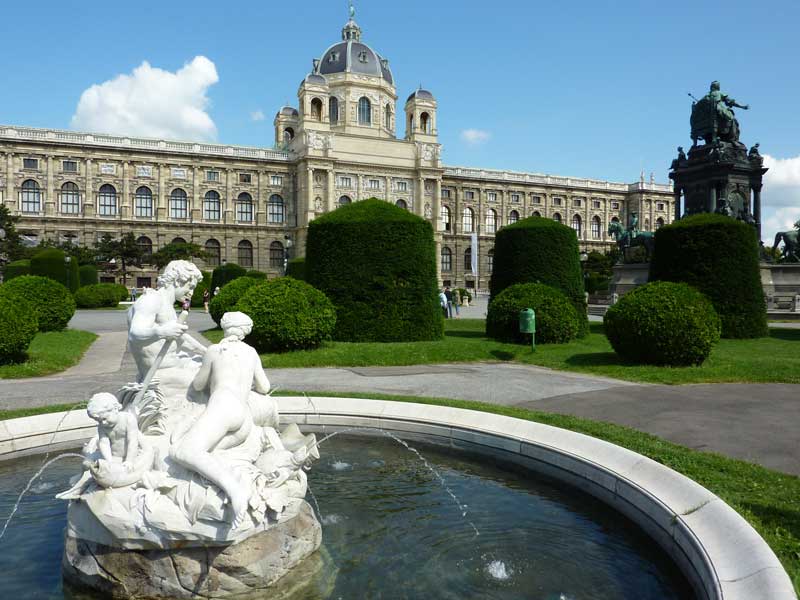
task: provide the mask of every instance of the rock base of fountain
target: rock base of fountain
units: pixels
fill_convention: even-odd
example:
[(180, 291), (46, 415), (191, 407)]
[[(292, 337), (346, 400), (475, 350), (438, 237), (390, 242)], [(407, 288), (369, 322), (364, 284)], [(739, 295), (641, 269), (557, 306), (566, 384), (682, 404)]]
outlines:
[(297, 593), (299, 588), (318, 581), (324, 560), (317, 551), (321, 543), (321, 527), (308, 503), (303, 503), (296, 516), (235, 544), (220, 546), (197, 546), (164, 550), (132, 550), (104, 545), (67, 535), (63, 560), (63, 575), (66, 582), (75, 588), (92, 590), (101, 593), (104, 597), (145, 599), (234, 598), (263, 597), (266, 590), (272, 598), (286, 598)]

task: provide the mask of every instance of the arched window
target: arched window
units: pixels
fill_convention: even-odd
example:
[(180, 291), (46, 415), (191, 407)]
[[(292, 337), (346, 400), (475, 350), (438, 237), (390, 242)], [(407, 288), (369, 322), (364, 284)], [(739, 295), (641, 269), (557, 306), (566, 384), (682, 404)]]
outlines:
[(136, 240), (136, 244), (142, 255), (145, 260), (149, 258), (152, 254), (153, 246), (152, 241), (149, 237), (145, 236), (141, 236)]
[(66, 182), (61, 186), (60, 201), (60, 212), (63, 214), (79, 214), (80, 210), (80, 195), (78, 186), (72, 182)]
[(656, 230), (657, 230), (664, 226), (665, 223), (663, 218), (659, 217), (656, 221)]
[(188, 198), (186, 193), (183, 189), (177, 188), (172, 191), (170, 198), (170, 217), (174, 219), (188, 219)]
[(101, 216), (116, 216), (118, 212), (117, 207), (117, 195), (116, 190), (111, 184), (105, 184), (100, 187), (98, 195), (98, 214)]
[(571, 226), (576, 233), (579, 240), (582, 236), (582, 221), (580, 216), (576, 214), (572, 219)]
[(203, 204), (203, 216), (204, 220), (215, 221), (219, 221), (221, 217), (221, 203), (220, 194), (215, 191), (211, 190), (205, 193)]
[(540, 218), (541, 216), (542, 215), (538, 212), (540, 211), (534, 211), (532, 214), (532, 216)]
[(21, 210), (24, 213), (37, 213), (41, 211), (41, 190), (39, 185), (36, 181), (28, 179), (21, 186), (20, 198)]
[(398, 199), (395, 203), (396, 206), (403, 209), (407, 209), (407, 205), (406, 201), (402, 199)]
[(322, 101), (318, 98), (313, 98), (311, 102), (311, 118), (318, 121), (322, 119)]
[(384, 114), (385, 123), (384, 124), (387, 130), (392, 130), (392, 108), (391, 104), (386, 104)]
[(268, 223), (275, 224), (280, 224), (284, 222), (285, 218), (285, 206), (283, 198), (280, 195), (274, 194), (270, 196), (268, 203)]
[(274, 268), (283, 268), (284, 264), (285, 255), (284, 248), (282, 243), (278, 241), (275, 241), (270, 244), (269, 254), (270, 258), (270, 266)]
[(358, 100), (358, 123), (362, 125), (371, 125), (371, 105), (370, 101), (367, 97), (363, 96)]
[(337, 97), (329, 97), (329, 110), (330, 120), (331, 124), (337, 124), (339, 119), (339, 105)]
[(449, 247), (444, 246), (441, 250), (441, 272), (448, 272), (452, 271), (452, 252)]
[(147, 186), (142, 186), (137, 188), (134, 197), (134, 213), (135, 217), (140, 217), (151, 218), (153, 215), (153, 198), (152, 191)]
[(600, 217), (594, 216), (591, 222), (591, 234), (593, 239), (601, 239), (601, 230), (602, 230)]
[(426, 112), (420, 113), (420, 128), (423, 133), (430, 133), (430, 115)]
[(185, 239), (181, 237), (175, 237), (171, 242), (171, 244), (185, 244), (187, 243)]
[(612, 217), (611, 222), (617, 223), (621, 223), (620, 222), (619, 218), (615, 216), (616, 217)]
[(488, 251), (487, 257), (488, 269), (488, 273), (492, 273), (493, 269), (494, 255), (494, 250), (493, 248)]
[(340, 197), (338, 202), (340, 206), (343, 206), (352, 203), (351, 198), (345, 195), (344, 195)]
[(451, 232), (451, 211), (449, 207), (445, 205), (441, 206), (440, 218), (442, 222), (444, 231)]
[(507, 223), (511, 224), (516, 223), (519, 219), (519, 212), (515, 210), (510, 211)]
[(497, 213), (493, 209), (489, 209), (486, 214), (485, 224), (486, 226), (486, 233), (495, 233), (497, 226)]
[(236, 216), (236, 220), (239, 222), (243, 222), (248, 223), (253, 221), (253, 204), (251, 194), (244, 192), (237, 197)]
[(243, 267), (253, 267), (253, 244), (247, 240), (241, 240), (238, 245), (238, 264)]
[(472, 267), (472, 251), (470, 246), (464, 252), (464, 259), (463, 268), (465, 272), (471, 271)]
[(283, 139), (284, 143), (289, 143), (293, 140), (295, 135), (294, 132), (293, 128), (289, 127), (288, 127), (284, 129), (283, 135)]
[(474, 226), (474, 212), (472, 208), (466, 207), (464, 210), (462, 217), (462, 233), (472, 233)]
[(206, 260), (206, 266), (211, 267), (216, 267), (220, 265), (221, 261), (221, 246), (218, 240), (211, 238), (205, 242), (204, 248), (207, 255)]
[(553, 220), (554, 220), (559, 223), (563, 222), (562, 221), (562, 218), (560, 214), (559, 213), (555, 213), (553, 216)]

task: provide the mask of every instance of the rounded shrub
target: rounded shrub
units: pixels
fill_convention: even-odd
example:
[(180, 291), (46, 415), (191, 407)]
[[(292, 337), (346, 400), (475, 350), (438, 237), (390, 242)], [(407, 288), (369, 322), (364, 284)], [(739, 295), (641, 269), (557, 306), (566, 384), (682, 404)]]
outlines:
[(247, 270), (235, 263), (227, 263), (217, 267), (213, 270), (210, 288), (213, 291), (217, 286), (221, 289), (230, 282), (247, 274)]
[(565, 343), (579, 336), (581, 328), (581, 319), (572, 301), (558, 289), (543, 284), (533, 283), (511, 285), (498, 294), (489, 304), (486, 322), (486, 332), (488, 336), (506, 342), (531, 344), (531, 335), (519, 333), (519, 315), (522, 310), (529, 308), (535, 310), (536, 326), (536, 343)]
[(16, 277), (30, 274), (30, 259), (21, 259), (23, 260), (14, 261), (7, 264), (4, 273), (4, 280), (8, 281)]
[(651, 282), (635, 289), (622, 297), (618, 303), (609, 308), (604, 318), (606, 334), (616, 353), (626, 361), (637, 363), (676, 366), (700, 365), (707, 357), (720, 338), (720, 320), (710, 300), (695, 288), (683, 283), (661, 282)]
[(88, 264), (79, 266), (79, 280), (80, 286), (94, 285), (99, 283), (98, 272), (96, 266)]
[(539, 217), (530, 217), (499, 229), (495, 237), (493, 269), (490, 281), (490, 302), (506, 288), (519, 283), (540, 283), (556, 288), (565, 294), (572, 302), (580, 316), (580, 336), (588, 333), (588, 320), (577, 238), (574, 230), (553, 220)]
[(119, 298), (120, 292), (116, 284), (103, 283), (85, 286), (78, 289), (74, 296), (77, 307), (82, 308), (116, 307), (120, 302)]
[(254, 278), (243, 276), (230, 282), (224, 287), (220, 291), (217, 295), (212, 298), (209, 305), (209, 313), (219, 327), (220, 321), (225, 312), (233, 311), (238, 301), (250, 287), (264, 282)]
[(37, 317), (39, 331), (59, 331), (65, 328), (76, 310), (76, 305), (72, 295), (66, 287), (52, 279), (39, 276), (28, 275), (16, 278), (0, 286), (0, 296), (8, 299), (14, 302), (30, 304)]
[(106, 284), (109, 285), (113, 285), (116, 292), (116, 296), (119, 302), (126, 301), (130, 299), (130, 291), (126, 285), (120, 284)]
[(38, 330), (38, 323), (36, 313), (30, 303), (20, 303), (11, 298), (0, 296), (0, 364), (6, 364), (25, 360), (27, 348)]
[(746, 223), (719, 214), (701, 214), (684, 218), (658, 230), (655, 235), (655, 248), (650, 267), (649, 281), (684, 282), (698, 289), (711, 300), (722, 322), (722, 336), (728, 338), (750, 338), (766, 336), (768, 332), (766, 305), (760, 278), (759, 247), (755, 229)]
[(260, 352), (274, 352), (314, 348), (319, 346), (325, 340), (330, 338), (336, 323), (336, 311), (332, 303), (323, 293), (304, 282), (288, 277), (282, 277), (251, 286), (237, 303), (235, 309), (248, 314), (254, 322), (253, 330), (246, 340)]
[(31, 258), (31, 275), (47, 277), (60, 283), (74, 293), (80, 285), (79, 267), (77, 261), (72, 257), (68, 263), (65, 260), (67, 256), (63, 251), (55, 248), (47, 248), (40, 251)]
[(333, 337), (337, 340), (357, 342), (373, 341), (380, 342), (434, 340), (443, 337), (443, 316), (438, 300), (435, 247), (432, 227), (429, 222), (388, 202), (372, 198), (343, 206), (312, 221), (309, 226), (306, 247), (306, 280), (329, 297), (336, 308), (337, 318)]
[(261, 271), (255, 270), (249, 270), (245, 273), (245, 277), (248, 277), (259, 280), (264, 280), (268, 279), (267, 273)]

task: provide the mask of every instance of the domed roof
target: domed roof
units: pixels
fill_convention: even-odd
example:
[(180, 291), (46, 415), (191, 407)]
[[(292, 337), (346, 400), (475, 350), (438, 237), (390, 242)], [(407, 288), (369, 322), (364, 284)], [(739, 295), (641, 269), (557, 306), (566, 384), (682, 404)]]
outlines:
[(302, 83), (308, 83), (318, 85), (327, 85), (327, 80), (321, 75), (314, 73), (309, 73), (304, 79)]
[(280, 115), (287, 116), (299, 116), (298, 110), (290, 106), (285, 106), (280, 109), (280, 110), (278, 114)]
[(408, 97), (407, 102), (413, 99), (417, 98), (421, 99), (434, 100), (434, 96), (430, 91), (420, 88), (415, 91)]
[(393, 77), (387, 60), (383, 58), (369, 46), (360, 41), (361, 31), (358, 25), (351, 19), (344, 28), (342, 34), (343, 41), (333, 45), (324, 53), (318, 64), (318, 73), (323, 75), (338, 73), (355, 73), (381, 77), (389, 83), (393, 85)]

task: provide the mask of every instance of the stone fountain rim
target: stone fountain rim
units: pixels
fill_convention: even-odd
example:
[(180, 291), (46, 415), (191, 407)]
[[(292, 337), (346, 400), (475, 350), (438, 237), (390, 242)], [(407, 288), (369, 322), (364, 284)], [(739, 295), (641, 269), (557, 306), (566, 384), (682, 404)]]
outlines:
[[(317, 396), (307, 397), (278, 397), (282, 420), (310, 429), (331, 431), (353, 427), (376, 428), (402, 434), (402, 438), (429, 441), (462, 450), (468, 450), (518, 464), (584, 490), (634, 521), (673, 559), (692, 584), (698, 597), (707, 600), (797, 600), (791, 580), (773, 551), (745, 519), (713, 493), (688, 478), (640, 454), (590, 436), (530, 421), (467, 409), (395, 401)], [(82, 410), (25, 417), (0, 422), (0, 461), (69, 447), (73, 447), (92, 436), (95, 424)]]

